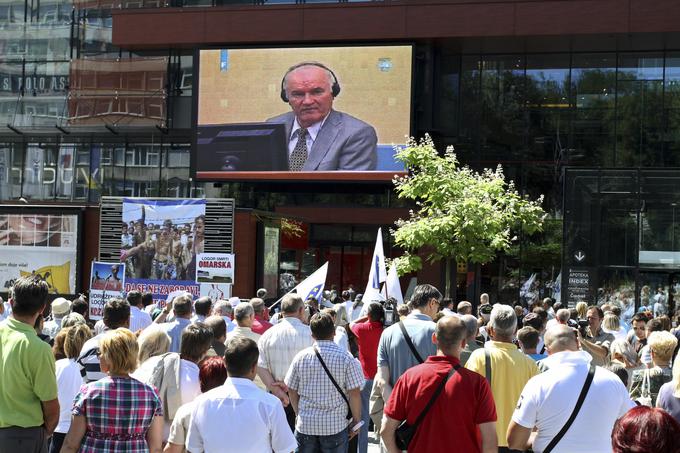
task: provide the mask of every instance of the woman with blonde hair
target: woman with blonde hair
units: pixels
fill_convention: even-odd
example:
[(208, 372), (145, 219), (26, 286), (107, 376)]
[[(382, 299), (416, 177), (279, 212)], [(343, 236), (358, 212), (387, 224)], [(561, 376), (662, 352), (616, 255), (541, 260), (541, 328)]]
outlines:
[(672, 380), (662, 385), (659, 391), (656, 406), (666, 411), (676, 420), (680, 423), (680, 361), (676, 357), (672, 371)]
[(602, 326), (602, 330), (607, 333), (611, 333), (615, 339), (619, 339), (626, 340), (627, 334), (626, 330), (620, 326), (620, 318), (613, 313), (607, 312), (604, 317)]
[(652, 406), (656, 403), (657, 396), (662, 385), (672, 380), (672, 372), (670, 365), (677, 342), (676, 336), (666, 331), (655, 331), (650, 334), (647, 340), (651, 355), (653, 367), (651, 368), (634, 372), (632, 377), (631, 392), (631, 398), (650, 397)]
[(137, 341), (139, 346), (138, 360), (139, 368), (133, 373), (133, 377), (143, 382), (149, 382), (152, 373), (154, 368), (164, 354), (168, 353), (170, 348), (171, 340), (168, 334), (164, 331), (157, 328), (151, 327), (143, 330)]
[(92, 333), (87, 325), (78, 325), (61, 329), (57, 336), (60, 340), (64, 358), (58, 359), (55, 364), (60, 414), (58, 423), (50, 442), (49, 453), (58, 453), (61, 449), (65, 437), (70, 427), (71, 421), (71, 409), (73, 401), (83, 383), (79, 365), (76, 361), (85, 342), (92, 337)]
[(100, 368), (108, 376), (83, 386), (74, 401), (73, 405), (71, 426), (64, 442), (62, 453), (116, 453), (141, 452), (160, 453), (162, 449), (163, 405), (154, 388), (131, 377), (130, 373), (137, 368), (138, 348), (136, 336), (126, 328), (120, 328), (106, 332), (100, 342)]
[(578, 319), (586, 319), (587, 317), (588, 304), (582, 301), (577, 303), (575, 308), (576, 308)]

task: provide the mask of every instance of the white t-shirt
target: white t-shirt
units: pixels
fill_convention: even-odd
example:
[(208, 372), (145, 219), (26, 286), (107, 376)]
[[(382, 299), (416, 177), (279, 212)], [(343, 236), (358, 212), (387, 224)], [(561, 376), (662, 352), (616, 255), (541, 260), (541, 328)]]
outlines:
[(347, 334), (344, 327), (337, 326), (335, 335), (333, 341), (339, 346), (345, 350), (349, 351), (348, 335)]
[(152, 320), (150, 314), (142, 310), (135, 306), (130, 306), (130, 312), (129, 331), (135, 332), (141, 329), (144, 329), (152, 324)]
[(283, 407), (277, 398), (261, 390), (251, 381), (247, 379), (229, 377), (225, 384), (202, 395), (197, 399), (192, 413), (186, 444), (188, 451), (211, 453), (230, 453), (261, 452), (288, 453), (297, 449), (297, 443), (288, 425)]
[(59, 421), (55, 429), (56, 433), (67, 433), (71, 423), (71, 413), (74, 399), (83, 384), (83, 380), (80, 372), (80, 368), (74, 359), (65, 359), (58, 360), (55, 364), (57, 385), (58, 389), (58, 399), (60, 407), (60, 412)]
[[(549, 370), (530, 379), (523, 390), (512, 418), (515, 423), (530, 429), (536, 427), (538, 432), (533, 445), (533, 452), (541, 453), (570, 417), (586, 379), (591, 358), (589, 354), (583, 351), (565, 351), (554, 354), (543, 360)], [(604, 368), (597, 367), (591, 386), (576, 419), (562, 439), (553, 450), (553, 453), (598, 453), (611, 452), (611, 434), (615, 421), (635, 405), (619, 377)]]

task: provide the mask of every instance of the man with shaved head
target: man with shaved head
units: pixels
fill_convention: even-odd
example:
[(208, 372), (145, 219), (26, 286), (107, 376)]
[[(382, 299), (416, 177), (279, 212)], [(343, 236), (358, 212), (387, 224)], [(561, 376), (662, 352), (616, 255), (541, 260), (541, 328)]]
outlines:
[(398, 379), (384, 410), (385, 416), (381, 432), (385, 446), (390, 453), (399, 452), (395, 440), (395, 430), (404, 419), (412, 426), (440, 386), (445, 386), (417, 428), (408, 451), (425, 451), (429, 453), (450, 452), (455, 444), (455, 451), (478, 453), (497, 453), (496, 411), (490, 386), (486, 380), (478, 374), (461, 367), (459, 357), (466, 344), (468, 329), (460, 317), (446, 316), (438, 321), (431, 341), (437, 346), (437, 355), (430, 356), (424, 363), (409, 369)]
[[(532, 449), (537, 453), (543, 452), (549, 444), (553, 444), (552, 453), (566, 453), (570, 452), (593, 453), (611, 450), (611, 434), (615, 421), (634, 406), (625, 387), (617, 376), (604, 368), (592, 366), (592, 355), (579, 349), (580, 345), (575, 330), (565, 325), (556, 325), (545, 333), (545, 342), (549, 357), (543, 360), (548, 369), (528, 381), (522, 392), (508, 428), (507, 437), (509, 448), (520, 450)], [(555, 444), (554, 440), (574, 411), (577, 402), (590, 372), (594, 374), (582, 405), (564, 436)], [(535, 437), (530, 441), (532, 430), (537, 430)]]

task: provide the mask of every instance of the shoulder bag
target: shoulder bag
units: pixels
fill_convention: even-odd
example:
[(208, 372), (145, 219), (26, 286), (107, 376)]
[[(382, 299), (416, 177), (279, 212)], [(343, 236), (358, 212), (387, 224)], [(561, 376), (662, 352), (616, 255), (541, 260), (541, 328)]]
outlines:
[(488, 349), (484, 348), (485, 362), (485, 376), (488, 382), (490, 386), (491, 384), (492, 371), (491, 368), (491, 357), (490, 353)]
[(352, 419), (351, 407), (348, 399), (345, 393), (336, 381), (330, 372), (322, 358), (319, 351), (315, 345), (314, 351), (325, 372), (343, 399), (346, 403), (348, 407), (348, 412), (346, 418), (348, 420)]
[(443, 390), (446, 384), (455, 371), (460, 368), (460, 364), (452, 367), (448, 374), (444, 377), (427, 404), (416, 420), (413, 425), (409, 425), (406, 420), (402, 421), (395, 432), (395, 438), (397, 446), (402, 451), (407, 449), (419, 426), (434, 403)]
[(543, 453), (550, 453), (564, 436), (575, 420), (585, 399), (594, 376), (595, 370), (595, 366), (591, 364), (584, 384), (584, 385), (581, 391), (574, 409), (566, 423), (558, 433), (551, 441), (543, 451)]
[(421, 365), (424, 361), (421, 356), (418, 352), (413, 343), (405, 328), (405, 327), (402, 321), (401, 320), (398, 324), (405, 339), (412, 353), (416, 359)]

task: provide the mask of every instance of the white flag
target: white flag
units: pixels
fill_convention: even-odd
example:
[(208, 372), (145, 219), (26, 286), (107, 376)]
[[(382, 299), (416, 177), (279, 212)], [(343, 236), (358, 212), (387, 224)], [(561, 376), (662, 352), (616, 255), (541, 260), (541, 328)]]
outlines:
[(328, 266), (328, 262), (327, 262), (295, 287), (291, 292), (295, 291), (304, 301), (311, 297), (313, 297), (320, 301), (320, 297), (323, 291), (327, 274)]
[(562, 281), (561, 269), (553, 284), (553, 293), (552, 297), (555, 301), (556, 302), (561, 302), (561, 279)]
[(386, 283), (383, 288), (383, 295), (385, 298), (392, 297), (397, 300), (397, 304), (400, 305), (404, 303), (404, 301), (402, 293), (396, 265), (397, 264), (393, 263), (390, 268), (387, 277)]
[[(305, 301), (310, 297), (315, 297), (320, 303), (320, 297), (323, 293), (328, 267), (328, 262), (327, 262), (287, 293), (288, 294), (295, 292)], [(271, 309), (280, 303), (283, 297), (282, 297), (269, 307)]]
[(379, 227), (370, 269), (367, 286), (362, 299), (366, 307), (371, 301), (378, 300), (385, 300), (384, 296), (380, 293), (381, 284), (387, 280), (387, 275), (385, 263), (385, 259), (383, 249), (382, 234), (381, 229)]

